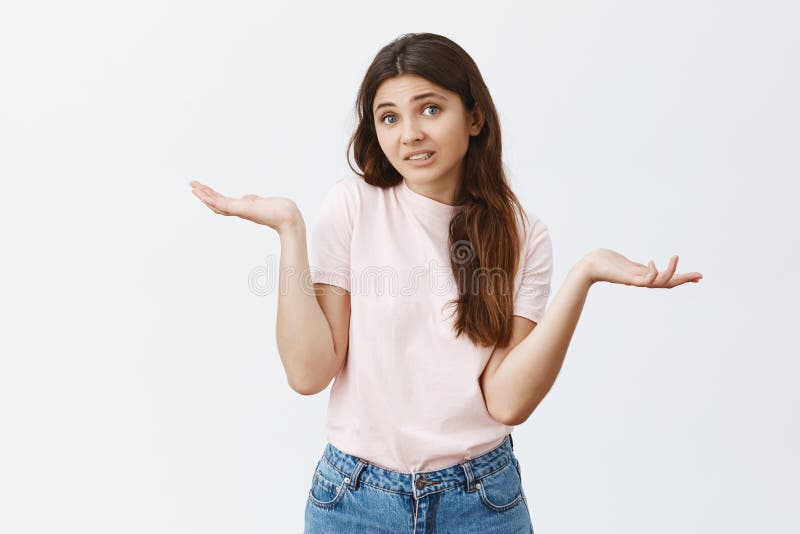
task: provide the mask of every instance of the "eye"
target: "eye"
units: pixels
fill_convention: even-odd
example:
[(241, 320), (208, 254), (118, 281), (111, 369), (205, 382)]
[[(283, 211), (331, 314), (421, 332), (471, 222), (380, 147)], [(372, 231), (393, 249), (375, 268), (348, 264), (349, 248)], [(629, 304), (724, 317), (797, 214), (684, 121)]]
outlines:
[[(386, 118), (396, 118), (392, 113), (388, 113), (381, 116), (380, 121), (384, 124), (391, 125), (397, 122), (395, 121), (390, 122), (386, 122)], [(422, 111), (429, 109), (434, 109), (436, 112), (431, 114), (434, 115), (441, 113), (441, 107), (435, 104), (431, 104), (424, 107)]]

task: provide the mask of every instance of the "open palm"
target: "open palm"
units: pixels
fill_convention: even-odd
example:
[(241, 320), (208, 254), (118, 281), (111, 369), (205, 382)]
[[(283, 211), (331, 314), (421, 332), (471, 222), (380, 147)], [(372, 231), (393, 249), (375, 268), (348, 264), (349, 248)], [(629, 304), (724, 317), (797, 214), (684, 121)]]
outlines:
[(678, 255), (672, 256), (666, 269), (659, 273), (653, 261), (649, 261), (647, 265), (631, 261), (624, 256), (612, 250), (601, 248), (592, 251), (589, 255), (592, 281), (604, 281), (642, 287), (661, 288), (671, 288), (689, 282), (697, 283), (702, 278), (702, 274), (698, 272), (682, 273), (675, 273), (678, 260)]
[(245, 195), (240, 198), (231, 198), (222, 195), (210, 187), (195, 181), (191, 181), (192, 193), (214, 212), (226, 216), (236, 216), (260, 224), (268, 226), (278, 231), (289, 225), (302, 221), (302, 217), (296, 204), (291, 199), (282, 197), (261, 197), (253, 194)]

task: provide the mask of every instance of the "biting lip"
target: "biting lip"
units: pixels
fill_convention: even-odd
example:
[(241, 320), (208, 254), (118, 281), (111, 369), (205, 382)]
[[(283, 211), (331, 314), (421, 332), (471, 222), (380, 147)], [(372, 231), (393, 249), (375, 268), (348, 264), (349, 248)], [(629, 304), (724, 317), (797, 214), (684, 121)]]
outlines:
[(412, 156), (428, 153), (432, 155), (436, 152), (429, 150), (418, 150), (420, 151), (416, 151), (406, 154), (404, 157), (405, 160), (407, 160)]

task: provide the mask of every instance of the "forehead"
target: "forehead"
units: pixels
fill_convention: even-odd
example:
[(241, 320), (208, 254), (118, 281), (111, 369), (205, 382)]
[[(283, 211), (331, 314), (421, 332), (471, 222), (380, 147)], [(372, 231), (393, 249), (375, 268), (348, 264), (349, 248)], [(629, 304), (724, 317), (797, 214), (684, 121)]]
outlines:
[(376, 92), (374, 100), (375, 105), (385, 102), (391, 102), (398, 105), (403, 104), (413, 96), (420, 93), (431, 91), (436, 92), (450, 98), (455, 94), (438, 85), (420, 76), (412, 74), (405, 74), (384, 80), (379, 86)]

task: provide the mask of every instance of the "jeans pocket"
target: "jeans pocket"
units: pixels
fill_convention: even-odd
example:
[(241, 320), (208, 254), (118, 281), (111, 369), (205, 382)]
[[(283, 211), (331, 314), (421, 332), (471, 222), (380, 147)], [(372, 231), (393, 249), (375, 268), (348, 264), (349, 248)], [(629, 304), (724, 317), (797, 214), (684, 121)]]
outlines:
[(521, 478), (519, 468), (513, 458), (505, 466), (494, 472), (479, 479), (480, 487), (477, 488), (482, 503), (489, 509), (496, 512), (504, 512), (518, 505), (523, 499)]
[(331, 509), (339, 503), (347, 489), (347, 483), (349, 479), (328, 463), (323, 457), (316, 466), (308, 498), (311, 503), (321, 508)]

